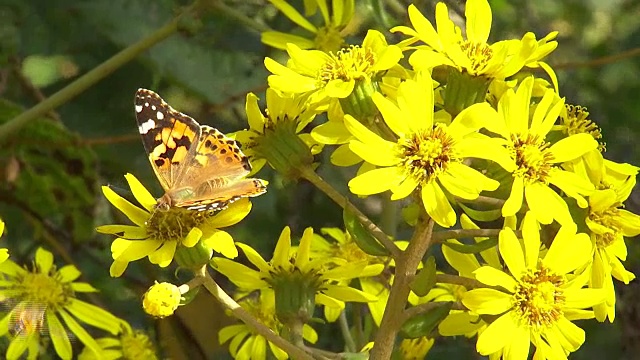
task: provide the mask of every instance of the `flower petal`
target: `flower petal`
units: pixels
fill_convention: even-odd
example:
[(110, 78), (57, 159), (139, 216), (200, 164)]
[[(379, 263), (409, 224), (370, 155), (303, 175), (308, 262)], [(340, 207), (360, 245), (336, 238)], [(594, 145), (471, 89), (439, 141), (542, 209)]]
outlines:
[(125, 177), (130, 187), (133, 194), (136, 199), (144, 208), (150, 212), (155, 208), (157, 201), (151, 194), (133, 174), (127, 173)]
[(349, 181), (348, 186), (352, 193), (360, 195), (368, 195), (380, 193), (386, 191), (399, 185), (404, 180), (406, 176), (400, 168), (393, 166), (371, 170), (355, 177)]
[(145, 227), (145, 223), (149, 218), (149, 213), (139, 207), (135, 206), (125, 199), (116, 194), (112, 189), (107, 186), (102, 186), (103, 193), (107, 199), (110, 203), (124, 214), (128, 218), (139, 227)]
[(503, 313), (513, 307), (513, 296), (497, 290), (486, 288), (477, 289), (471, 290), (463, 294), (462, 302), (469, 309), (479, 314), (488, 314), (495, 315)]
[(526, 269), (525, 264), (525, 259), (522, 247), (515, 234), (512, 229), (506, 228), (501, 230), (499, 236), (499, 251), (513, 277), (520, 278)]
[(231, 235), (225, 231), (221, 230), (215, 230), (210, 233), (211, 234), (205, 233), (202, 238), (203, 244), (207, 247), (221, 254), (227, 258), (232, 259), (238, 257), (238, 252), (233, 239)]

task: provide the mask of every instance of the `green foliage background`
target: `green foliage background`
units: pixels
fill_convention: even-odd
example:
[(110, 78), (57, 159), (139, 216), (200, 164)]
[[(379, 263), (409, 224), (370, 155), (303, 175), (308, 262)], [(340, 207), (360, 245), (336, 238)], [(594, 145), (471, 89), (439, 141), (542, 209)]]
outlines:
[[(59, 108), (13, 133), (0, 143), (0, 215), (8, 225), (0, 246), (9, 248), (13, 260), (28, 265), (38, 245), (53, 251), (60, 263), (75, 263), (83, 272), (84, 278), (102, 291), (96, 301), (110, 311), (155, 334), (167, 357), (178, 359), (220, 358), (225, 350), (217, 346), (217, 329), (232, 320), (221, 316), (221, 310), (213, 299), (203, 294), (171, 318), (153, 321), (140, 312), (140, 296), (154, 280), (178, 282), (171, 267), (163, 271), (143, 260), (132, 264), (121, 279), (109, 278), (110, 238), (96, 234), (93, 227), (108, 223), (128, 223), (119, 213), (114, 213), (102, 196), (99, 186), (109, 184), (122, 195), (131, 198), (123, 175), (131, 171), (157, 196), (162, 195), (137, 134), (132, 101), (136, 88), (143, 87), (158, 91), (171, 105), (224, 132), (245, 128), (244, 103), (246, 92), (253, 91), (263, 98), (267, 73), (261, 62), (266, 55), (282, 60), (282, 52), (262, 46), (259, 33), (217, 9), (180, 25), (185, 30), (161, 42)], [(636, 145), (640, 129), (640, 4), (638, 0), (562, 1), (490, 0), (494, 18), (491, 39), (519, 38), (525, 31), (532, 31), (539, 37), (558, 29), (559, 48), (547, 58), (560, 77), (560, 93), (571, 103), (589, 107), (592, 119), (602, 126), (608, 159), (640, 165), (640, 148)], [(0, 5), (0, 123), (4, 123), (71, 83), (74, 79), (164, 25), (189, 2), (172, 0), (51, 0), (1, 0)], [(267, 255), (284, 225), (290, 225), (298, 236), (306, 226), (340, 226), (341, 212), (333, 203), (306, 183), (290, 184), (266, 168), (259, 175), (272, 183), (267, 194), (255, 199), (252, 214), (230, 231), (237, 240), (250, 243)], [(640, 349), (640, 287), (634, 283), (618, 287), (618, 315), (614, 324), (584, 323), (588, 339), (573, 359), (635, 359)], [(406, 21), (406, 0), (367, 0), (357, 2), (358, 30), (349, 40), (361, 39), (369, 27), (384, 31), (392, 44), (398, 40), (384, 30)], [(290, 31), (295, 26), (264, 0), (232, 0), (224, 3), (241, 14), (277, 30)], [(434, 360), (456, 356), (473, 359), (473, 344), (462, 339), (440, 339), (430, 355)], [(326, 152), (319, 156), (321, 173), (346, 194), (346, 181), (354, 170), (330, 168)], [(339, 351), (336, 327), (320, 324), (321, 343)], [(639, 246), (631, 239), (627, 269), (639, 274)], [(424, 14), (432, 18), (436, 1), (415, 1)], [(636, 191), (627, 203), (631, 212), (640, 212), (640, 196)], [(463, 16), (464, 2), (446, 0), (448, 7)], [(374, 198), (362, 204), (375, 220), (377, 212)], [(300, 8), (301, 0), (291, 3)]]

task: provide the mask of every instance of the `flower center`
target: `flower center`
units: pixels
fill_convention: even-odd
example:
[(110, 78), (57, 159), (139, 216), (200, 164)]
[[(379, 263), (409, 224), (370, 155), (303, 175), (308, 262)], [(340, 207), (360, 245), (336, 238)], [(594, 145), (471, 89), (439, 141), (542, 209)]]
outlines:
[(334, 27), (327, 26), (319, 28), (314, 41), (317, 49), (327, 53), (336, 52), (340, 50), (344, 46), (345, 42), (343, 37), (338, 29)]
[(470, 62), (470, 67), (465, 69), (472, 75), (478, 75), (483, 73), (493, 55), (493, 51), (488, 44), (484, 43), (473, 43), (468, 41), (460, 42), (460, 47), (463, 53), (466, 55)]
[(551, 152), (548, 150), (549, 144), (541, 139), (536, 135), (528, 134), (526, 138), (522, 139), (517, 135), (512, 135), (512, 143), (510, 147), (511, 156), (515, 161), (518, 167), (514, 174), (515, 175), (523, 177), (528, 183), (532, 183), (538, 181), (545, 183), (547, 182), (547, 177), (552, 167), (552, 162), (554, 158)]
[(330, 59), (320, 69), (317, 78), (321, 85), (325, 85), (332, 80), (341, 80), (345, 81), (356, 80), (366, 78), (370, 78), (373, 74), (373, 69), (376, 59), (375, 54), (368, 49), (355, 45), (350, 46), (335, 53), (329, 53)]
[[(601, 129), (592, 121), (588, 119), (589, 113), (586, 107), (570, 105), (571, 104), (566, 104), (567, 115), (566, 118), (561, 117), (562, 122), (566, 127), (566, 134), (571, 135), (585, 133), (592, 135), (595, 140), (599, 140), (602, 139)], [(600, 141), (598, 149), (601, 153), (606, 150), (606, 143)]]
[(58, 273), (53, 269), (48, 274), (33, 272), (26, 273), (22, 279), (18, 279), (19, 284), (13, 289), (7, 289), (7, 292), (11, 293), (15, 291), (16, 295), (15, 297), (23, 301), (35, 304), (40, 304), (55, 311), (59, 308), (64, 307), (68, 302), (74, 293), (70, 285), (62, 282)]
[(350, 263), (362, 261), (366, 261), (370, 264), (381, 263), (380, 258), (370, 255), (364, 252), (351, 238), (347, 233), (347, 241), (343, 243), (336, 246), (335, 252), (334, 256), (338, 258), (343, 259)]
[(192, 229), (203, 223), (209, 217), (214, 215), (215, 211), (198, 211), (190, 210), (178, 207), (170, 207), (168, 210), (156, 209), (152, 214), (146, 225), (146, 229), (149, 236), (151, 238), (163, 241), (182, 241)]
[(421, 132), (412, 134), (411, 138), (399, 139), (400, 150), (404, 159), (402, 163), (408, 173), (420, 182), (429, 182), (446, 170), (449, 163), (460, 161), (455, 151), (455, 141), (447, 134), (446, 129), (443, 125), (436, 124), (432, 131)]
[(589, 219), (605, 228), (612, 230), (610, 232), (598, 233), (595, 234), (596, 244), (599, 248), (605, 248), (612, 244), (618, 237), (621, 232), (621, 227), (617, 220), (621, 215), (615, 206), (600, 212), (589, 212)]
[(565, 301), (565, 297), (561, 288), (564, 283), (563, 277), (555, 274), (545, 267), (540, 267), (539, 269), (533, 270), (529, 270), (520, 278), (514, 294), (514, 305), (516, 313), (523, 323), (537, 329), (550, 326), (563, 315), (562, 308)]
[(153, 344), (147, 335), (139, 331), (137, 331), (132, 334), (124, 334), (121, 339), (123, 358), (127, 360), (148, 360), (157, 359)]

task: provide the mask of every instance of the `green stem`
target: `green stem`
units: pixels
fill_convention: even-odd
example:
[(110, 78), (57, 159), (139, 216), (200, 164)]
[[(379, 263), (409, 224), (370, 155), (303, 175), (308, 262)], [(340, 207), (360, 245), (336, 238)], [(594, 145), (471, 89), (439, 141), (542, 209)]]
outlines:
[(212, 279), (207, 271), (205, 265), (196, 276), (202, 277), (203, 285), (225, 308), (231, 311), (234, 316), (244, 322), (250, 328), (262, 336), (267, 340), (279, 347), (293, 358), (300, 360), (313, 360), (313, 357), (309, 355), (303, 350), (287, 341), (265, 325), (260, 322), (244, 309), (234, 300)]
[(408, 247), (396, 261), (395, 276), (389, 295), (382, 320), (374, 341), (374, 346), (370, 354), (370, 358), (378, 360), (390, 359), (394, 346), (396, 336), (403, 323), (403, 314), (410, 290), (409, 286), (411, 279), (415, 274), (419, 264), (431, 243), (433, 227), (434, 223), (432, 219), (426, 220), (420, 218)]
[(339, 320), (339, 324), (345, 343), (345, 348), (347, 352), (356, 352), (356, 345), (351, 333), (347, 319), (345, 310), (340, 313)]
[(392, 238), (396, 238), (397, 228), (397, 209), (396, 202), (390, 199), (390, 197), (383, 197), (382, 206), (381, 218), (380, 225), (382, 230)]
[(45, 100), (0, 126), (0, 141), (7, 138), (13, 133), (31, 121), (44, 115), (75, 97), (142, 53), (153, 46), (175, 33), (178, 29), (178, 25), (180, 18), (194, 9), (197, 4), (197, 1), (180, 15), (164, 26), (140, 41), (126, 48), (74, 81)]
[(346, 197), (341, 194), (317, 174), (314, 170), (309, 167), (300, 168), (300, 176), (310, 182), (332, 199), (337, 204), (344, 209), (347, 208), (354, 213), (369, 232), (390, 252), (391, 256), (395, 259), (399, 258), (401, 251), (394, 242), (390, 240), (389, 236), (385, 233), (357, 208), (352, 204), (349, 201)]
[(439, 242), (449, 239), (455, 239), (475, 237), (497, 237), (501, 230), (499, 229), (457, 229), (453, 230), (447, 230), (435, 232), (433, 235), (433, 242)]

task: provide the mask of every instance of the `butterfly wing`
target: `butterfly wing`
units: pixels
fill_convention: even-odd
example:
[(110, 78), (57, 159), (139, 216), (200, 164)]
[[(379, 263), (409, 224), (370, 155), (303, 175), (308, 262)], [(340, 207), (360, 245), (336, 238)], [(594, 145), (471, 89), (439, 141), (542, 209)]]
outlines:
[(266, 184), (262, 179), (244, 178), (251, 170), (248, 158), (243, 154), (235, 140), (229, 138), (216, 129), (208, 126), (202, 125), (201, 134), (198, 146), (183, 175), (180, 179), (180, 184), (176, 184), (176, 189), (190, 187), (189, 196), (175, 203), (176, 206), (186, 207), (190, 209), (205, 210), (222, 209), (232, 202), (241, 198), (260, 195), (266, 192)]
[(194, 156), (200, 135), (200, 125), (192, 118), (174, 109), (165, 102), (159, 95), (152, 91), (144, 89), (138, 89), (135, 96), (135, 110), (139, 131), (142, 137), (143, 143), (153, 169), (166, 193), (180, 183), (184, 183), (181, 179), (189, 161)]

